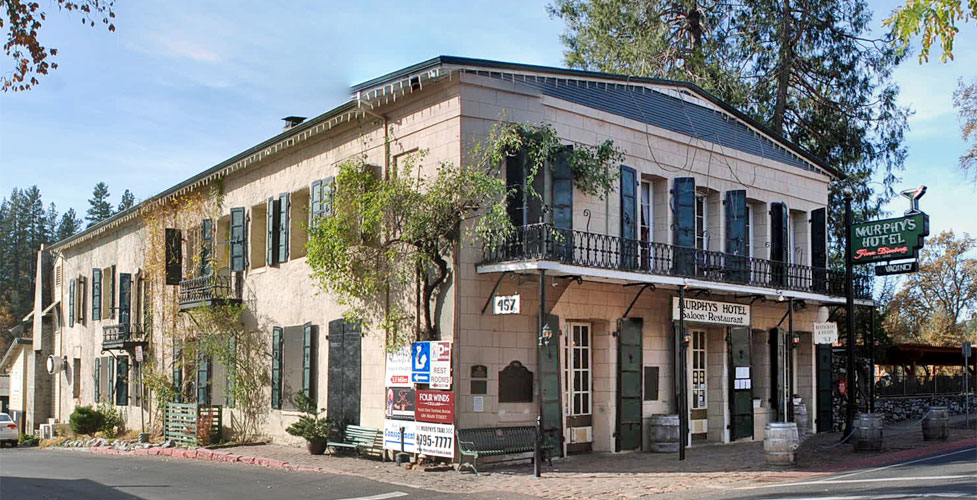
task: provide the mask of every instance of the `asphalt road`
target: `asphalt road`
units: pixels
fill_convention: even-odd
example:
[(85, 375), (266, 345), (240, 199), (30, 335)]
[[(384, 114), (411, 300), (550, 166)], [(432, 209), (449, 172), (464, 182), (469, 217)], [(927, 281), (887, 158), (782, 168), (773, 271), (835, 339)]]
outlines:
[(712, 494), (697, 490), (694, 498), (735, 499), (783, 499), (800, 500), (805, 499), (838, 500), (934, 498), (977, 498), (977, 448), (972, 447), (967, 449), (908, 460), (900, 463), (843, 473), (800, 482), (731, 488)]
[(251, 500), (278, 498), (330, 500), (348, 499), (377, 500), (400, 498), (431, 499), (461, 498), (476, 500), (529, 498), (516, 495), (484, 494), (447, 494), (393, 485), (356, 477), (309, 472), (293, 472), (257, 467), (154, 457), (96, 455), (80, 452), (39, 450), (33, 449), (0, 449), (0, 500), (168, 499), (181, 500), (212, 499)]

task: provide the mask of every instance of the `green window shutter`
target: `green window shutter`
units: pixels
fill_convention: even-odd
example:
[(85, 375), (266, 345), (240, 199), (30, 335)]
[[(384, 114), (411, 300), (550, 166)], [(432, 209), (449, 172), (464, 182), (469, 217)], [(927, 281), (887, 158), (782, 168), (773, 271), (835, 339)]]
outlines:
[(304, 395), (315, 398), (314, 387), (314, 372), (313, 374), (314, 361), (315, 327), (310, 323), (306, 323), (303, 327), (303, 367), (302, 390)]
[(128, 357), (120, 357), (116, 359), (116, 371), (115, 375), (116, 381), (115, 386), (115, 404), (119, 406), (126, 406), (128, 403), (128, 372), (129, 368)]
[(225, 407), (233, 408), (235, 404), (234, 393), (236, 373), (236, 360), (237, 356), (236, 345), (236, 340), (233, 336), (228, 339), (229, 343), (229, 351), (231, 354), (231, 358), (226, 368), (225, 399)]
[(100, 371), (101, 367), (100, 364), (101, 360), (96, 357), (94, 360), (94, 370), (93, 374), (94, 378), (94, 400), (97, 404), (100, 398)]
[(203, 219), (201, 225), (201, 241), (199, 271), (199, 276), (206, 276), (210, 275), (211, 269), (211, 262), (213, 251), (213, 223), (212, 219)]
[(127, 273), (119, 273), (119, 323), (125, 326), (126, 333), (128, 336), (130, 322), (131, 310), (131, 274)]
[(116, 359), (110, 356), (103, 358), (103, 363), (106, 367), (107, 376), (108, 400), (110, 403), (114, 401), (116, 392), (115, 389), (115, 372), (117, 368), (116, 363)]
[(244, 271), (246, 266), (246, 239), (245, 235), (246, 229), (246, 223), (245, 210), (242, 206), (237, 208), (232, 208), (230, 214), (230, 270), (233, 272)]
[(165, 250), (165, 285), (178, 285), (182, 278), (182, 232), (180, 229), (166, 228), (164, 240)]
[(266, 252), (266, 264), (271, 265), (277, 262), (276, 260), (278, 247), (278, 242), (279, 232), (277, 223), (279, 219), (277, 216), (278, 210), (278, 202), (273, 198), (269, 198), (267, 204), (266, 217), (267, 215), (267, 229)]
[[(553, 224), (556, 229), (565, 230), (573, 230), (572, 220), (573, 214), (573, 173), (569, 162), (569, 158), (572, 150), (572, 146), (568, 146), (559, 151), (554, 159), (554, 167), (552, 171), (552, 194)], [(632, 199), (634, 190), (632, 187)]]
[(180, 341), (174, 339), (173, 346), (173, 362), (172, 369), (173, 371), (172, 376), (173, 386), (176, 394), (175, 401), (176, 403), (182, 402), (182, 387), (183, 383), (182, 378), (182, 364), (181, 366), (182, 351)]
[(527, 224), (526, 215), (526, 188), (525, 184), (526, 178), (525, 166), (526, 160), (526, 156), (524, 151), (520, 150), (516, 155), (506, 157), (505, 161), (506, 165), (506, 186), (508, 194), (506, 208), (511, 224), (516, 227), (520, 227)]
[(68, 321), (69, 327), (73, 327), (75, 317), (74, 313), (75, 307), (75, 279), (70, 279), (69, 284), (69, 294)]
[(282, 403), (281, 399), (282, 381), (282, 350), (283, 328), (276, 326), (273, 327), (272, 352), (272, 385), (271, 404), (273, 409), (281, 409)]
[(776, 202), (771, 204), (771, 208), (770, 212), (771, 218), (771, 241), (770, 260), (782, 262), (787, 262), (789, 255), (789, 244), (788, 240), (789, 228), (789, 214), (786, 203), (780, 202)]
[(116, 306), (115, 296), (116, 288), (116, 266), (112, 265), (110, 268), (109, 285), (108, 294), (109, 292), (109, 317), (114, 319), (116, 316), (115, 312)]
[(322, 210), (324, 218), (333, 215), (333, 201), (335, 193), (335, 177), (331, 176), (326, 178), (322, 182)]
[(695, 228), (696, 224), (695, 197), (695, 181), (693, 177), (673, 178), (671, 207), (673, 214), (673, 246), (682, 248), (674, 248), (673, 265), (673, 274), (685, 276), (693, 275), (695, 271)]
[(290, 197), (289, 193), (282, 193), (279, 198), (279, 223), (278, 262), (282, 263), (287, 261), (289, 256), (289, 230), (290, 222), (289, 218), (290, 202)]
[(197, 404), (206, 405), (211, 405), (211, 382), (210, 378), (211, 368), (211, 358), (200, 352), (197, 361)]
[(78, 291), (76, 301), (77, 299), (77, 313), (76, 320), (84, 323), (85, 319), (86, 303), (85, 305), (86, 291), (86, 280), (85, 276), (78, 276)]
[(322, 205), (322, 190), (323, 180), (317, 180), (312, 183), (310, 191), (310, 216), (309, 227), (313, 226), (316, 218), (321, 217)]
[(732, 190), (725, 193), (725, 217), (726, 233), (725, 252), (731, 255), (742, 256), (746, 254), (746, 239), (748, 238), (746, 220), (746, 190)]
[(101, 269), (95, 267), (92, 272), (92, 297), (91, 301), (92, 305), (92, 320), (101, 320)]

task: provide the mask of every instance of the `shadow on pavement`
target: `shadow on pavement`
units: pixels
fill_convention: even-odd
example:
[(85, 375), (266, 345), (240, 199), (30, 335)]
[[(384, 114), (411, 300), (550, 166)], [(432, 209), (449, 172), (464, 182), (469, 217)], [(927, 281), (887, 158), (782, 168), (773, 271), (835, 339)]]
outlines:
[(77, 500), (100, 499), (124, 500), (142, 498), (117, 490), (121, 487), (132, 488), (166, 488), (166, 485), (106, 485), (86, 479), (71, 480), (31, 477), (3, 476), (0, 480), (0, 497), (4, 500), (34, 500), (38, 499), (53, 500)]

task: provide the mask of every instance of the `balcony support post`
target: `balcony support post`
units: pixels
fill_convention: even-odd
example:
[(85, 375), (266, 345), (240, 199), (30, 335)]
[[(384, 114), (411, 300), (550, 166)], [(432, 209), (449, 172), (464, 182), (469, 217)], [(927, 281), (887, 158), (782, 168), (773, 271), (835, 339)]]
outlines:
[[(650, 288), (653, 292), (657, 289), (653, 283), (648, 283), (644, 284), (641, 284), (641, 287), (621, 317), (626, 318), (633, 307), (641, 295), (645, 290)], [(639, 284), (628, 284), (624, 285), (625, 287), (630, 286), (635, 286)]]
[(844, 229), (846, 246), (845, 257), (845, 282), (847, 343), (846, 347), (847, 359), (847, 398), (845, 428), (846, 435), (842, 441), (846, 441), (853, 435), (853, 423), (855, 414), (856, 396), (856, 383), (855, 372), (856, 368), (855, 343), (854, 299), (853, 268), (851, 230), (852, 222), (852, 197), (850, 193), (845, 193), (844, 199), (845, 203), (845, 210)]
[(511, 271), (504, 271), (499, 277), (496, 282), (486, 301), (481, 310), (481, 314), (485, 314), (487, 308), (492, 301), (502, 281), (507, 275), (511, 274)]
[(538, 325), (537, 333), (539, 340), (537, 343), (536, 392), (538, 411), (536, 425), (536, 439), (534, 443), (534, 457), (533, 464), (534, 470), (533, 475), (537, 478), (541, 477), (541, 468), (543, 456), (542, 452), (543, 438), (543, 407), (542, 372), (543, 358), (542, 353), (543, 337), (542, 337), (545, 324), (545, 316), (546, 312), (545, 305), (546, 297), (545, 274), (545, 269), (539, 269), (539, 302)]
[(685, 287), (681, 285), (678, 289), (679, 295), (679, 341), (680, 349), (678, 354), (679, 360), (679, 402), (678, 407), (680, 424), (679, 449), (679, 460), (684, 462), (685, 458), (688, 435), (689, 418), (688, 409), (688, 390), (687, 358), (688, 338), (686, 334), (685, 321)]

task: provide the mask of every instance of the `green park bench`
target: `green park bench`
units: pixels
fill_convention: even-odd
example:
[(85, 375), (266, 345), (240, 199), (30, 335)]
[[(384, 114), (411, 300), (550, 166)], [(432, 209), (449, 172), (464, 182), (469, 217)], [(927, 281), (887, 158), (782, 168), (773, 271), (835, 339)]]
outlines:
[[(536, 435), (536, 428), (531, 426), (461, 429), (456, 429), (456, 439), (461, 457), (459, 465), (459, 472), (466, 466), (470, 467), (478, 475), (477, 462), (479, 457), (504, 455), (533, 452), (535, 447)], [(544, 456), (548, 455), (546, 451), (553, 447), (547, 444), (544, 448)], [(469, 463), (465, 463), (465, 456), (470, 457)], [(515, 458), (514, 461), (526, 458)]]
[(377, 455), (384, 459), (383, 446), (383, 438), (382, 433), (379, 429), (373, 428), (363, 427), (355, 425), (347, 425), (341, 442), (335, 441), (331, 441), (327, 442), (327, 446), (336, 450), (346, 450), (353, 451), (357, 453), (364, 453)]

